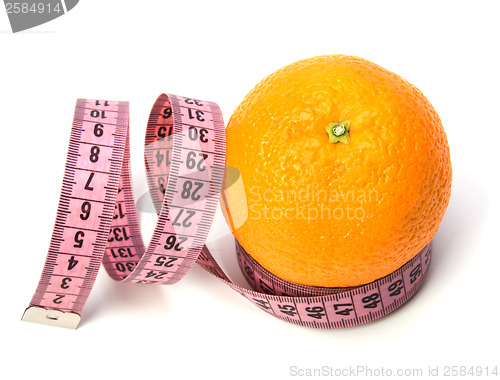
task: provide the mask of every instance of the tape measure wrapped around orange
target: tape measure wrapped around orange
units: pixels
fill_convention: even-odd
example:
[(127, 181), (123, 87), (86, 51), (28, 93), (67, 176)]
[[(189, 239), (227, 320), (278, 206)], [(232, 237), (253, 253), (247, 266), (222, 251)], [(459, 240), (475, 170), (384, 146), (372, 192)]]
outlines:
[[(430, 241), (438, 226), (449, 198), (451, 174), (446, 138), (436, 113), (420, 92), (399, 77), (359, 58), (328, 56), (302, 61), (278, 71), (259, 84), (235, 111), (227, 130), (228, 156), (225, 168), (226, 142), (221, 110), (215, 103), (192, 98), (161, 94), (153, 106), (146, 129), (145, 156), (148, 184), (158, 220), (147, 248), (143, 243), (135, 207), (129, 168), (129, 102), (81, 99), (77, 100), (58, 210), (47, 257), (38, 286), (22, 320), (76, 329), (101, 264), (113, 279), (124, 282), (160, 284), (174, 284), (182, 278), (195, 262), (262, 310), (289, 323), (318, 328), (340, 328), (369, 322), (397, 309), (418, 291), (430, 264), (432, 248)], [(227, 182), (222, 195), (222, 209), (236, 236), (236, 258), (251, 289), (235, 284), (222, 270), (205, 244), (217, 207), (223, 179)]]

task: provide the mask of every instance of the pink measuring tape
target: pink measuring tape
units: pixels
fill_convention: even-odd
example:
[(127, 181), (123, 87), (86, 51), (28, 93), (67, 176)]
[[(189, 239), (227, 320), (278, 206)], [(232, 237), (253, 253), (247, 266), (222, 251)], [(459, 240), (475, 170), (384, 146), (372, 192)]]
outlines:
[(275, 317), (299, 325), (318, 328), (338, 328), (357, 325), (377, 319), (399, 307), (411, 298), (421, 286), (431, 258), (431, 243), (398, 270), (372, 283), (352, 288), (322, 288), (294, 284), (277, 277), (263, 268), (236, 242), (238, 261), (243, 273), (253, 290), (236, 285), (227, 277), (208, 250), (205, 244), (217, 207), (224, 177), (225, 151), (225, 130), (221, 111), (215, 103), (181, 96), (161, 94), (154, 105), (148, 121), (145, 143), (145, 160), (148, 184), (152, 200), (159, 217), (149, 245), (145, 248), (140, 232), (131, 185), (129, 169), (130, 154), (128, 125), (129, 121), (129, 102), (78, 99), (76, 106), (58, 211), (46, 261), (37, 289), (22, 320), (76, 329), (85, 303), (91, 291), (101, 264), (113, 279), (124, 282), (163, 284), (174, 284), (186, 274), (195, 262), (260, 308)]

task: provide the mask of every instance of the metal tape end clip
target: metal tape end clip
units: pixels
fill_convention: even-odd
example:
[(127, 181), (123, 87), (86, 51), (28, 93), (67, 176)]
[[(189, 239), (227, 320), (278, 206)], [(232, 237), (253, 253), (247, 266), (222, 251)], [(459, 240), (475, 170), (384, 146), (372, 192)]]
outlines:
[(53, 326), (66, 328), (71, 329), (76, 329), (79, 323), (81, 318), (78, 314), (71, 312), (64, 312), (57, 310), (51, 310), (36, 306), (32, 306), (27, 308), (22, 317), (22, 321), (25, 321), (43, 324)]

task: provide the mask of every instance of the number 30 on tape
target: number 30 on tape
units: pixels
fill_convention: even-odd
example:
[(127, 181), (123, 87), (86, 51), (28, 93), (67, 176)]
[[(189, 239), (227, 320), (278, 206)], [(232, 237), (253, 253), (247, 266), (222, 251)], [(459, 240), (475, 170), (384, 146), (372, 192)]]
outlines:
[(431, 243), (395, 272), (370, 284), (353, 288), (320, 288), (294, 284), (276, 277), (262, 267), (246, 253), (243, 247), (236, 242), (236, 250), (239, 264), (252, 290), (232, 283), (210, 253), (205, 244), (217, 207), (224, 177), (225, 151), (225, 134), (223, 118), (219, 107), (213, 102), (162, 93), (153, 105), (148, 121), (145, 140), (145, 161), (148, 187), (159, 218), (148, 246), (144, 245), (140, 232), (130, 179), (129, 102), (118, 101), (77, 99), (58, 210), (46, 260), (36, 291), (22, 320), (76, 329), (85, 303), (91, 291), (101, 264), (114, 280), (135, 283), (174, 284), (186, 274), (195, 262), (260, 308), (276, 317), (294, 324), (319, 328), (337, 328), (356, 325), (377, 319), (401, 306), (420, 288), (431, 259)]

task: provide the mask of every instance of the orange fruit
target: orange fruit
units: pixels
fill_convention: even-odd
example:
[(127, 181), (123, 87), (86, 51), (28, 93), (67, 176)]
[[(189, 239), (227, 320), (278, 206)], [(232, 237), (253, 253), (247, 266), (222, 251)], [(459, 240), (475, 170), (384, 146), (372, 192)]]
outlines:
[(298, 61), (278, 70), (261, 81), (248, 93), (231, 117), (227, 127), (227, 166), (236, 168), (241, 176), (240, 182), (226, 190), (225, 217), (239, 243), (262, 266), (279, 277), (299, 284), (327, 287), (344, 287), (365, 284), (392, 273), (417, 254), (435, 236), (450, 199), (452, 172), (447, 138), (438, 115), (430, 103), (418, 89), (399, 76), (365, 59), (341, 55), (325, 55)]

